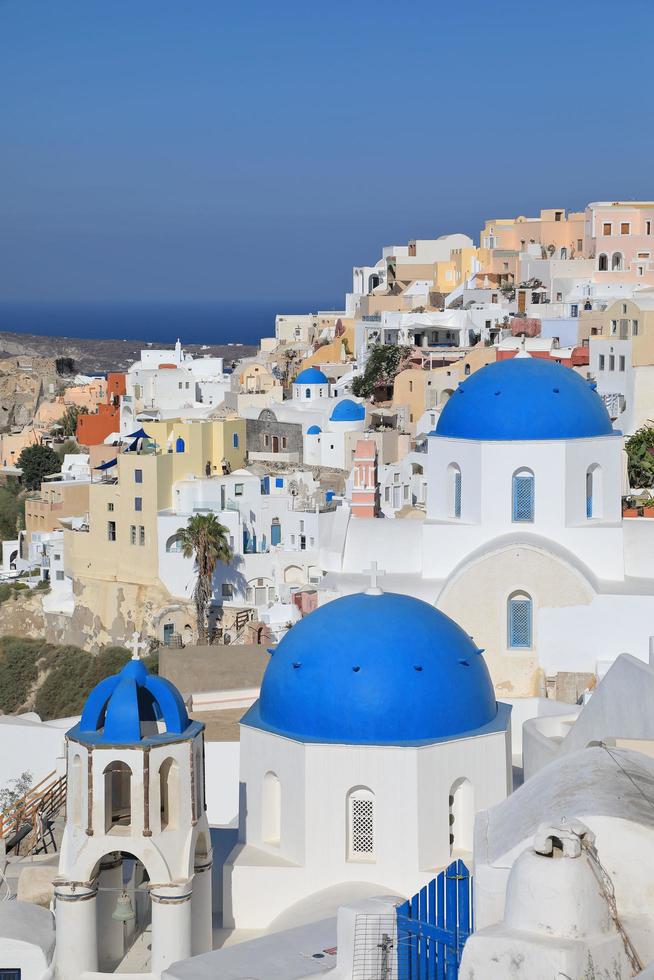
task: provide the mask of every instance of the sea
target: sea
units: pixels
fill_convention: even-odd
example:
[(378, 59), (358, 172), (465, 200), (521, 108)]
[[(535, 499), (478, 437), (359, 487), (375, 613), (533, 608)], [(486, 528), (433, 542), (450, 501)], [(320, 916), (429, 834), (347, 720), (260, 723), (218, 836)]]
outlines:
[(323, 303), (295, 301), (286, 303), (278, 301), (137, 303), (0, 302), (0, 331), (78, 338), (141, 340), (156, 343), (174, 343), (178, 338), (185, 344), (258, 344), (262, 337), (274, 337), (275, 314), (311, 313), (320, 309), (342, 309), (342, 299)]

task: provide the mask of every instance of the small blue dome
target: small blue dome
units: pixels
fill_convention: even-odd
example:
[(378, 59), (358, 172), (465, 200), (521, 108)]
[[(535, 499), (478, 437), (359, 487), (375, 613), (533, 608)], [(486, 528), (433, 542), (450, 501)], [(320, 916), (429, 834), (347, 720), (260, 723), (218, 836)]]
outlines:
[(315, 435), (320, 434), (322, 430), (321, 429), (318, 425), (311, 425), (307, 430), (307, 434), (310, 435)]
[(373, 594), (363, 593), (342, 597), (318, 608), (290, 630), (273, 653), (263, 679), (259, 701), (244, 718), (245, 723), (301, 740), (350, 744), (397, 744), (448, 739), (493, 723), (498, 711), (489, 671), (481, 653), (463, 629), (435, 607), (412, 597), (393, 593)]
[(354, 421), (361, 421), (365, 419), (365, 406), (346, 398), (338, 402), (331, 413), (330, 420), (335, 422)]
[[(104, 679), (89, 693), (79, 724), (69, 733), (82, 742), (105, 743), (116, 745), (135, 744), (154, 736), (162, 740), (191, 731), (196, 723), (190, 721), (181, 695), (175, 686), (167, 679), (149, 674), (143, 662), (130, 660), (119, 673)], [(159, 719), (164, 721), (166, 733), (157, 734)]]
[(329, 383), (328, 379), (324, 373), (315, 367), (311, 367), (302, 371), (295, 379), (293, 383), (296, 384), (310, 385), (315, 384), (325, 385)]
[(615, 434), (606, 407), (592, 385), (572, 369), (542, 358), (512, 358), (483, 367), (459, 385), (442, 410), (436, 428), (435, 435), (459, 439), (517, 441), (585, 438)]

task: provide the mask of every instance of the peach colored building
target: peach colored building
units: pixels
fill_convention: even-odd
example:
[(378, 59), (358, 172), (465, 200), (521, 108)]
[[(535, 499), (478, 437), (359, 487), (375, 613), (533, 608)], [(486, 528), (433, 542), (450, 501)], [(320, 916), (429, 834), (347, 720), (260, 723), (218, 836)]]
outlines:
[(586, 257), (595, 259), (598, 282), (615, 282), (634, 281), (643, 285), (654, 285), (654, 202), (595, 202), (588, 205), (585, 212), (584, 250)]
[(104, 388), (105, 403), (97, 405), (97, 411), (86, 415), (80, 415), (77, 424), (76, 437), (79, 444), (90, 447), (103, 443), (108, 436), (120, 430), (120, 399), (125, 393), (125, 385), (126, 377), (124, 373), (115, 372), (108, 375)]
[(351, 508), (352, 516), (356, 518), (370, 518), (379, 517), (380, 510), (378, 477), (377, 472), (377, 451), (374, 441), (366, 439), (357, 442), (354, 458)]
[(89, 483), (81, 480), (55, 480), (42, 482), (40, 491), (28, 494), (25, 503), (25, 526), (28, 543), (33, 532), (48, 532), (58, 529), (62, 518), (84, 515), (89, 509)]
[(583, 212), (567, 212), (562, 208), (541, 210), (539, 217), (530, 218), (525, 216), (503, 219), (490, 219), (486, 221), (480, 235), (481, 249), (489, 251), (498, 250), (523, 251), (531, 244), (539, 244), (549, 253), (564, 251), (563, 257), (572, 258), (576, 255), (582, 255), (584, 248), (584, 234), (585, 216)]
[(5, 433), (0, 436), (0, 457), (2, 468), (17, 466), (17, 461), (23, 449), (29, 446), (37, 444), (41, 442), (41, 433), (35, 428), (32, 427), (23, 429), (20, 433)]

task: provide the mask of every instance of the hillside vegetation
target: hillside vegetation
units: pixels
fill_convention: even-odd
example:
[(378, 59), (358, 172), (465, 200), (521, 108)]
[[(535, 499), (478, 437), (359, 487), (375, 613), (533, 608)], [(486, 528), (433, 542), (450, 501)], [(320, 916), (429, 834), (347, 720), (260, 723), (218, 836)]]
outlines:
[[(95, 655), (89, 653), (76, 646), (50, 644), (43, 641), (3, 635), (0, 639), (0, 712), (5, 713), (18, 713), (35, 710), (44, 721), (79, 714), (90, 691), (100, 680), (120, 670), (130, 657), (129, 651), (120, 646), (108, 646)], [(142, 659), (152, 673), (157, 672), (157, 658), (155, 654)]]

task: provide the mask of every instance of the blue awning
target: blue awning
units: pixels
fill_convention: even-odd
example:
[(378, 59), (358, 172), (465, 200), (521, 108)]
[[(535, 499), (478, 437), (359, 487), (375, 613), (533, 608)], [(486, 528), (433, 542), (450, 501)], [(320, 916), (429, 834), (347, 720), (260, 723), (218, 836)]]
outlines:
[(113, 459), (103, 463), (94, 469), (97, 470), (103, 471), (108, 469), (116, 465), (117, 465), (117, 458)]
[(141, 428), (136, 431), (130, 434), (129, 434), (124, 438), (129, 439), (135, 439), (146, 438), (150, 439), (151, 437), (145, 432), (143, 428)]

